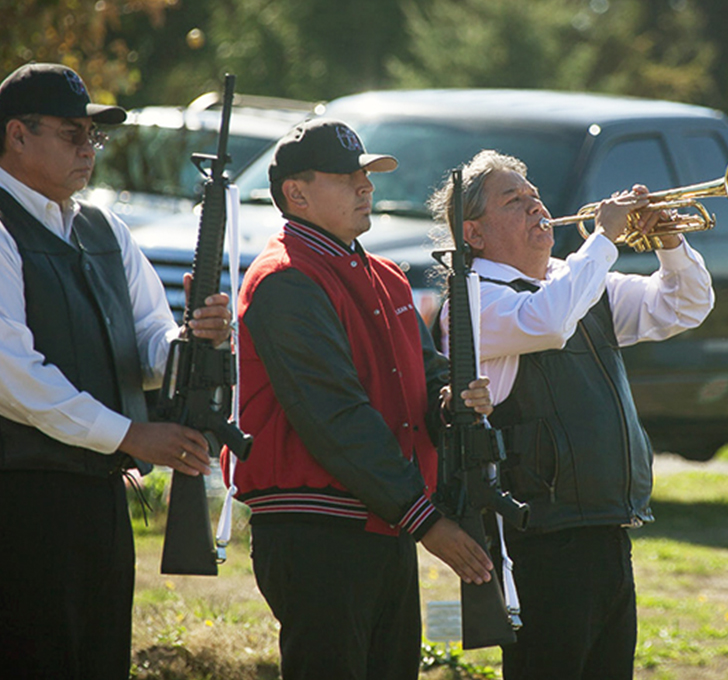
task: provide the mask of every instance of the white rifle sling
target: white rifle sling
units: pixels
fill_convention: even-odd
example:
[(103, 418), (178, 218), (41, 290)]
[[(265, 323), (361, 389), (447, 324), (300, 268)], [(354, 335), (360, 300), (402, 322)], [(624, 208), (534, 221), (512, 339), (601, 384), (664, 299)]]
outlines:
[[(505, 603), (514, 629), (520, 628), (522, 624), (520, 617), (520, 604), (513, 572), (513, 562), (508, 553), (505, 537), (503, 519), (502, 515), (496, 513), (496, 520), (499, 537), (503, 571), (502, 579)], [(471, 314), (471, 324), (473, 331), (473, 339), (476, 364), (480, 373), (480, 284), (479, 276), (474, 272), (470, 272), (467, 280), (468, 295)], [(490, 482), (496, 484), (497, 469), (495, 463), (489, 463), (487, 470)], [(486, 427), (491, 427), (487, 419), (484, 415), (483, 420)]]
[[(237, 325), (237, 312), (239, 277), (239, 194), (238, 187), (231, 183), (226, 186), (226, 216), (227, 220), (226, 229), (228, 240), (229, 268), (231, 293), (230, 297), (232, 317), (231, 331), (233, 335), (234, 359), (237, 363), (239, 352), (239, 337)], [(237, 457), (231, 450), (228, 457), (229, 465), (229, 486), (218, 523), (216, 535), (216, 541), (218, 552), (223, 551), (230, 542), (232, 530), (232, 510), (235, 497), (238, 491), (234, 481)], [(239, 370), (236, 370), (236, 382), (233, 388), (232, 408), (233, 412), (233, 421), (239, 428), (239, 383), (240, 379)]]

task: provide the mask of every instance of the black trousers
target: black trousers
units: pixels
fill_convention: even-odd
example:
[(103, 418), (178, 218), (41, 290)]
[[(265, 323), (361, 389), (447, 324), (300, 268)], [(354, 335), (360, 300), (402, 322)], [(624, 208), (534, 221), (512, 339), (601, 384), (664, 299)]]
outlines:
[(3, 472), (0, 477), (0, 676), (17, 680), (128, 680), (130, 659), (132, 602), (134, 581), (134, 549), (123, 481), (120, 476), (102, 479), (82, 475), (45, 471)]
[(635, 594), (631, 557), (631, 543), (626, 530), (619, 527), (586, 527), (535, 535), (509, 534), (509, 552), (514, 561), (514, 573), (521, 603), (523, 626), (517, 635), (517, 643), (503, 647), (503, 680), (632, 680), (637, 630)]
[(417, 680), (419, 667), (421, 632), (416, 545), (410, 536), (391, 537), (374, 534), (355, 529), (334, 527), (320, 523), (287, 522), (254, 526), (252, 530), (252, 555), (255, 574), (260, 589), (281, 625), (280, 642), (282, 678), (289, 680)]

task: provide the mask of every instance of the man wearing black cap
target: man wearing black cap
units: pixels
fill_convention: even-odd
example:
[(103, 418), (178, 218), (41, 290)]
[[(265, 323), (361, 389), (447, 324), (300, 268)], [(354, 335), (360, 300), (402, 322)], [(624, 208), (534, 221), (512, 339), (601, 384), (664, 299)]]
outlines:
[[(257, 582), (281, 625), (280, 642), (284, 680), (335, 678), (400, 680), (417, 679), (421, 636), (416, 541), (450, 565), (464, 580), (480, 583), (489, 579), (490, 562), (484, 552), (456, 524), (441, 516), (428, 499), (436, 484), (436, 452), (430, 436), (440, 424), (440, 403), (446, 401), (447, 362), (436, 350), (414, 306), (406, 276), (391, 261), (366, 253), (356, 239), (370, 228), (373, 186), (367, 174), (394, 170), (398, 163), (392, 156), (367, 154), (357, 134), (342, 122), (318, 118), (298, 126), (279, 142), (269, 169), (271, 194), (287, 221), (248, 270), (239, 297), (241, 427), (255, 436), (249, 460), (236, 465), (232, 477), (239, 498), (252, 508), (253, 561)], [(490, 399), (485, 378), (472, 383), (466, 394), (476, 412), (489, 413)], [(230, 478), (231, 456), (224, 451), (222, 464)]]
[[(179, 333), (165, 299), (162, 284), (118, 218), (72, 198), (89, 180), (97, 150), (105, 139), (96, 123), (119, 124), (126, 118), (123, 108), (92, 104), (82, 80), (73, 70), (56, 64), (30, 64), (17, 69), (0, 84), (0, 376), (0, 513), (4, 530), (0, 560), (0, 675), (17, 680), (128, 680), (135, 554), (122, 475), (129, 467), (150, 468), (149, 462), (163, 464), (193, 475), (210, 472), (206, 441), (197, 431), (170, 423), (147, 423), (143, 390), (160, 384), (170, 340)], [(220, 343), (230, 335), (226, 295), (214, 295), (192, 325), (194, 333)]]

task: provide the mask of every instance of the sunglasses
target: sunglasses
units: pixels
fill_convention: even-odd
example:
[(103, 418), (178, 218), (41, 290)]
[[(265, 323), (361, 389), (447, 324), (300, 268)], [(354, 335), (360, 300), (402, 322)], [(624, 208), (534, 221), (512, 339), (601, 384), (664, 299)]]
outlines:
[(26, 125), (33, 126), (42, 126), (47, 127), (53, 130), (58, 138), (75, 146), (81, 147), (88, 143), (96, 150), (102, 150), (109, 138), (108, 134), (93, 126), (87, 130), (81, 126), (75, 126), (72, 128), (67, 128), (57, 127), (41, 121), (23, 121)]

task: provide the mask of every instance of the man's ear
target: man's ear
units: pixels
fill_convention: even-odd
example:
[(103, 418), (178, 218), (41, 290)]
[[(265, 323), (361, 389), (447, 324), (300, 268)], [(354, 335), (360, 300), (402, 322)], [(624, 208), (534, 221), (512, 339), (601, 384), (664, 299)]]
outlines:
[(305, 209), (308, 205), (307, 199), (302, 191), (301, 184), (298, 180), (292, 179), (286, 179), (283, 183), (281, 189), (286, 199), (288, 206), (292, 208)]
[(463, 232), (464, 240), (476, 251), (482, 251), (485, 245), (485, 238), (484, 238), (482, 225), (478, 222), (474, 220), (466, 220), (463, 224)]
[(16, 148), (24, 146), (24, 142), (26, 131), (22, 123), (16, 119), (10, 119), (6, 125), (6, 148), (11, 147)]

